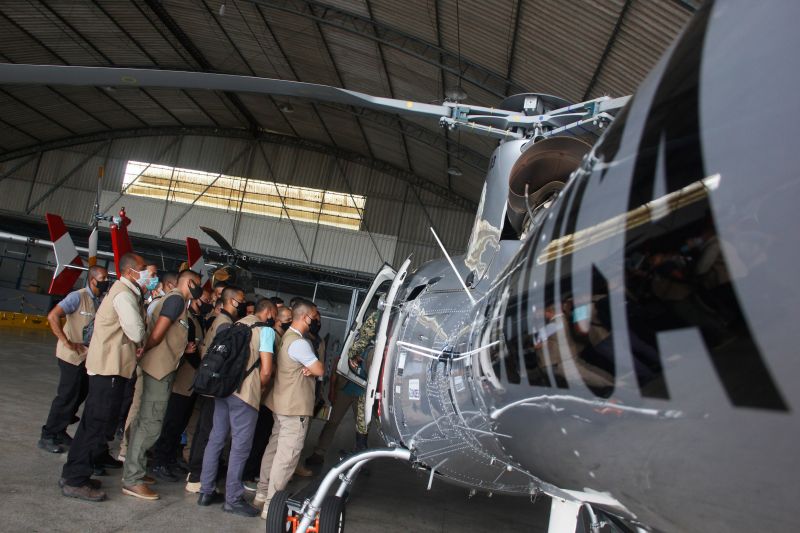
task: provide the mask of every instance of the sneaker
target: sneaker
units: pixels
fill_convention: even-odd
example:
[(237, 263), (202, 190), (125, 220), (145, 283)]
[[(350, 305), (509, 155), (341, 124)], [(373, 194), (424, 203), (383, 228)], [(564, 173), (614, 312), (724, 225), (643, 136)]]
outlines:
[(231, 504), (226, 502), (223, 507), (223, 511), (245, 517), (255, 517), (259, 515), (259, 510), (248, 503), (240, 497), (237, 501)]
[(121, 453), (119, 453), (117, 457), (117, 460), (123, 463), (125, 462), (125, 455)]
[(304, 477), (309, 477), (313, 476), (313, 471), (303, 466), (298, 464), (298, 465), (295, 470), (294, 474), (297, 476)]
[(156, 479), (148, 475), (146, 475), (142, 477), (140, 481), (145, 484), (150, 485), (156, 484)]
[(159, 495), (153, 491), (144, 483), (134, 485), (123, 485), (122, 489), (122, 493), (127, 495), (146, 500), (159, 500)]
[(223, 501), (223, 496), (215, 490), (211, 493), (204, 493), (200, 492), (198, 497), (197, 504), (200, 506), (209, 506), (216, 503)]
[(64, 448), (57, 443), (54, 438), (40, 438), (37, 444), (39, 448), (46, 451), (50, 453), (59, 454), (64, 452)]
[(257, 492), (253, 500), (253, 505), (257, 507), (263, 507), (266, 501), (266, 495), (262, 493)]
[(201, 482), (195, 482), (187, 481), (185, 488), (185, 491), (191, 493), (196, 494), (200, 492), (201, 484)]
[(74, 439), (64, 430), (59, 434), (55, 437), (54, 441), (58, 444), (68, 447), (70, 447)]
[(155, 478), (163, 481), (172, 482), (176, 482), (180, 480), (171, 470), (168, 466), (157, 466), (152, 468), (152, 472)]
[(245, 490), (251, 492), (255, 492), (257, 489), (258, 483), (255, 481), (243, 481), (243, 486)]
[[(99, 480), (89, 479), (87, 483), (92, 489), (99, 490), (103, 483)], [(66, 485), (66, 479), (62, 477), (58, 482), (58, 486), (63, 489)]]
[(96, 502), (102, 501), (106, 499), (106, 493), (100, 490), (92, 488), (88, 483), (78, 487), (73, 487), (65, 484), (61, 489), (63, 496), (67, 497)]
[(323, 455), (316, 453), (314, 453), (305, 460), (305, 464), (308, 466), (313, 466), (322, 465), (325, 459)]
[(267, 519), (270, 501), (265, 501), (263, 506), (262, 511), (260, 516), (262, 520), (266, 520)]

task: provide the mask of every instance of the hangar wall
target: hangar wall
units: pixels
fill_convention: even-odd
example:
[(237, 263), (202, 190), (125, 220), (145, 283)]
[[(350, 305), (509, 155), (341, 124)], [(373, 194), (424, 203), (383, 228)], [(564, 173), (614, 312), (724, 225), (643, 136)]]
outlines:
[[(246, 252), (362, 272), (375, 272), (384, 261), (397, 265), (413, 252), (415, 265), (442, 256), (428, 228), (433, 225), (451, 255), (462, 253), (475, 215), (392, 175), (352, 162), (293, 146), (241, 139), (194, 136), (170, 136), (118, 139), (45, 152), (23, 159), (3, 162), (0, 172), (0, 209), (13, 214), (41, 217), (47, 212), (59, 213), (70, 224), (88, 224), (94, 203), (98, 166), (105, 166), (101, 209), (113, 213), (123, 204), (133, 220), (132, 232), (176, 240), (192, 235), (206, 244), (214, 245), (197, 227), (201, 224), (215, 227), (236, 247)], [(173, 203), (121, 194), (122, 180), (128, 160), (134, 160), (366, 196), (362, 227), (357, 231), (295, 221), (294, 230), (288, 221), (264, 216), (237, 213), (236, 209), (225, 210)]]

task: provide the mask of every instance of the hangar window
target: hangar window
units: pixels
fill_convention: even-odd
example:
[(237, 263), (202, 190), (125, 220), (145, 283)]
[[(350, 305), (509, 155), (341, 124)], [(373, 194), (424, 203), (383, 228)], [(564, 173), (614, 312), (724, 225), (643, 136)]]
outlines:
[(122, 185), (124, 194), (144, 197), (234, 211), (273, 217), (322, 224), (355, 230), (360, 229), (366, 197), (337, 192), (244, 178), (136, 161), (128, 161)]

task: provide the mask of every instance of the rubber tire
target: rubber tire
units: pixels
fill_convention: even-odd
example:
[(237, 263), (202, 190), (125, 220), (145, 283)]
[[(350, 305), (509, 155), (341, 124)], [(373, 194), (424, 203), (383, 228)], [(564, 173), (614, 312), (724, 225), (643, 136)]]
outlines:
[(266, 533), (285, 533), (287, 530), (287, 524), (286, 522), (289, 512), (287, 503), (289, 498), (289, 492), (285, 490), (281, 490), (276, 492), (270, 502), (266, 522)]
[(340, 533), (344, 531), (345, 525), (345, 500), (339, 497), (332, 495), (328, 495), (324, 500), (320, 510), (319, 519), (319, 533)]

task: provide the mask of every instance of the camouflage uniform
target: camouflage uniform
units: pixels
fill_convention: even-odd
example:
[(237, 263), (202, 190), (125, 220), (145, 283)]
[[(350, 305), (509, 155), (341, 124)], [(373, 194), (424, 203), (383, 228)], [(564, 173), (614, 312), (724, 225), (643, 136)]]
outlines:
[[(365, 363), (364, 367), (368, 373), (373, 351), (372, 346), (377, 333), (378, 317), (378, 311), (376, 310), (365, 320), (357, 332), (356, 337), (348, 353), (348, 358), (352, 360), (362, 355)], [(367, 434), (368, 430), (366, 423), (365, 411), (366, 399), (365, 389), (362, 391), (357, 400), (355, 409), (356, 417), (356, 428), (358, 433), (363, 434)]]

